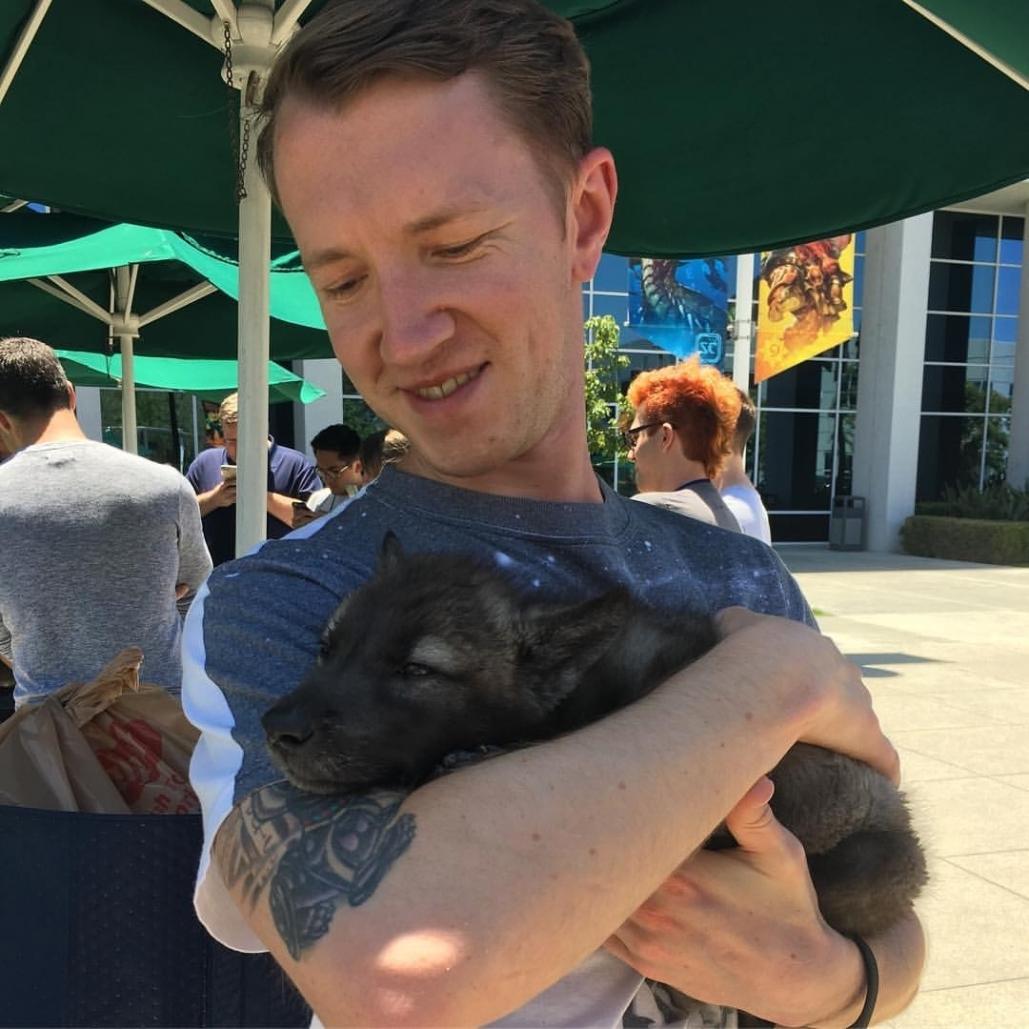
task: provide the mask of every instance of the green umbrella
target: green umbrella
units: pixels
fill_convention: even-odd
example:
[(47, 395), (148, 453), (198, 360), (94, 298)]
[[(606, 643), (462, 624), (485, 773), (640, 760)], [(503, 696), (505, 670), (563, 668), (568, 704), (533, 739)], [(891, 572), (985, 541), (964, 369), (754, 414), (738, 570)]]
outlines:
[[(238, 268), (230, 248), (222, 244), (220, 251), (174, 232), (125, 224), (113, 225), (73, 215), (20, 212), (0, 216), (0, 332), (7, 335), (34, 335), (55, 346), (108, 353), (116, 341), (126, 362), (117, 379), (123, 383), (124, 446), (132, 451), (136, 443), (134, 350), (151, 357), (219, 357), (230, 361), (236, 354)], [(273, 314), (318, 327), (322, 319), (310, 285), (293, 252), (275, 258), (270, 275)], [(280, 359), (332, 355), (325, 330), (294, 325), (275, 318), (271, 326), (271, 352)]]
[[(791, 5), (689, 0), (549, 0), (554, 9), (573, 19), (593, 63), (596, 140), (611, 147), (620, 161), (621, 197), (609, 245), (618, 252), (654, 256), (692, 256), (750, 251), (879, 224), (992, 190), (1029, 175), (1028, 6), (1021, 0), (937, 3), (969, 15), (959, 32), (944, 12), (934, 21), (902, 0), (794, 1)], [(323, 7), (323, 0), (129, 0), (9, 0), (0, 7), (0, 136), (7, 142), (0, 168), (0, 192), (118, 221), (161, 225), (240, 238), (240, 503), (237, 507), (237, 546), (242, 550), (262, 538), (266, 419), (262, 403), (269, 350), (267, 277), (271, 237), (289, 238), (250, 159), (257, 104), (271, 61), (299, 22)], [(241, 93), (238, 122), (223, 76)], [(1002, 61), (990, 49), (999, 38), (1010, 42)], [(972, 50), (969, 30), (981, 33)]]
[[(795, 0), (790, 4), (687, 0), (551, 0), (550, 6), (573, 19), (592, 58), (597, 140), (612, 147), (620, 165), (621, 191), (610, 247), (630, 255), (685, 256), (747, 252), (894, 220), (989, 191), (1029, 175), (1029, 94), (998, 66), (1024, 78), (1029, 72), (1029, 4), (1022, 0), (926, 0), (921, 7), (938, 16), (945, 29), (900, 0)], [(8, 141), (0, 168), (0, 191), (107, 218), (237, 236), (236, 163), (229, 127), (236, 108), (221, 77), (225, 57), (222, 19), (235, 17), (234, 0), (63, 0), (46, 11), (0, 106), (0, 138)], [(0, 62), (11, 56), (38, 0), (8, 0), (0, 6)], [(295, 14), (306, 20), (323, 2), (279, 1), (271, 31), (286, 39)], [(235, 69), (252, 59), (240, 38), (250, 30), (238, 23), (232, 30)], [(275, 216), (272, 235), (288, 239), (287, 225)], [(995, 63), (983, 59), (965, 43), (973, 43)], [(251, 24), (260, 5), (247, 4)]]
[[(136, 387), (192, 394), (204, 399), (219, 402), (238, 388), (238, 363), (234, 360), (162, 358), (157, 357), (136, 357), (133, 362)], [(57, 349), (57, 354), (69, 378), (75, 385), (103, 387), (120, 386), (122, 381), (122, 365), (119, 353), (109, 356), (83, 351)], [(269, 401), (308, 404), (325, 395), (324, 391), (272, 361), (269, 365)]]

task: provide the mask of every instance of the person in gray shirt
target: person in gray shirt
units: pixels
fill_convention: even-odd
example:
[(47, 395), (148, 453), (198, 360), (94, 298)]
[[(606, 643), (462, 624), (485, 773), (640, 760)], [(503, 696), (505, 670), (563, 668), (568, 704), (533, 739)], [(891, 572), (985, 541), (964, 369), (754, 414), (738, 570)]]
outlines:
[(630, 457), (635, 463), (638, 492), (633, 499), (682, 514), (737, 533), (741, 532), (740, 525), (721, 497), (713, 482), (730, 451), (733, 430), (741, 405), (734, 384), (715, 367), (702, 365), (696, 357), (686, 362), (640, 374), (631, 383), (627, 396), (635, 415), (624, 433)]
[(0, 339), (0, 448), (14, 455), (0, 467), (0, 658), (14, 670), (16, 706), (44, 695), (70, 682), (91, 680), (124, 646), (140, 646), (144, 655), (143, 678), (178, 694), (181, 684), (181, 612), (211, 569), (194, 491), (177, 471), (86, 438), (75, 416), (75, 393), (51, 347), (31, 338)]

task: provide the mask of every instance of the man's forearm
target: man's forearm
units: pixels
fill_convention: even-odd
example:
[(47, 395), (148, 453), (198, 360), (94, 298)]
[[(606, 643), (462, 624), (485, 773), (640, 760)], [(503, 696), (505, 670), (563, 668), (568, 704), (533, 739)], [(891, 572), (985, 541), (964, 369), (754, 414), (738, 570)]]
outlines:
[[(415, 791), (397, 811), (394, 799), (371, 799), (361, 811), (350, 801), (284, 795), (282, 786), (268, 787), (244, 801), (219, 832), (215, 858), (237, 902), (326, 1024), (483, 1024), (521, 1006), (566, 973), (603, 942), (707, 835), (759, 775), (774, 765), (797, 737), (799, 716), (783, 693), (746, 676), (747, 661), (733, 662), (733, 689), (726, 690), (727, 643), (636, 705), (570, 736), (473, 766)], [(359, 873), (343, 870), (340, 861), (366, 847)], [(297, 911), (296, 896), (314, 897), (314, 904)], [(354, 881), (370, 881), (371, 889), (355, 892)]]
[(217, 488), (212, 490), (198, 494), (197, 499), (201, 516), (205, 517), (209, 514), (216, 508), (220, 506)]
[(288, 527), (292, 527), (293, 505), (293, 498), (273, 492), (267, 492), (267, 510), (270, 515), (282, 522)]

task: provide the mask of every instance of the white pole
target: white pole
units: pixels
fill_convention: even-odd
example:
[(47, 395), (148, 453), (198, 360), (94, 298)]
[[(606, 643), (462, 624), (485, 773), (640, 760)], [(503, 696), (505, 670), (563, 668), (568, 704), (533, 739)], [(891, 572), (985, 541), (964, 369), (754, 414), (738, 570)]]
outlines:
[(755, 273), (755, 254), (744, 254), (737, 257), (734, 354), (733, 363), (733, 380), (736, 386), (745, 392), (749, 392), (750, 380), (750, 363), (754, 325), (752, 316), (753, 304), (753, 285)]
[[(115, 332), (119, 339), (122, 362), (122, 420), (123, 434), (122, 449), (131, 454), (138, 454), (138, 439), (135, 394), (135, 384), (133, 358), (133, 335), (129, 332)], [(126, 322), (130, 313), (128, 307), (132, 285), (132, 277), (128, 265), (116, 268), (115, 279), (116, 305), (116, 326), (123, 329), (127, 328)]]
[[(239, 256), (238, 354), (239, 384), (238, 485), (236, 511), (236, 555), (241, 556), (266, 537), (267, 477), (269, 322), (269, 279), (271, 206), (270, 195), (257, 166), (251, 146), (251, 155), (246, 165), (244, 182), (246, 193), (239, 210)], [(245, 87), (241, 94), (240, 140), (246, 139), (247, 123), (256, 112), (251, 104), (256, 98)]]

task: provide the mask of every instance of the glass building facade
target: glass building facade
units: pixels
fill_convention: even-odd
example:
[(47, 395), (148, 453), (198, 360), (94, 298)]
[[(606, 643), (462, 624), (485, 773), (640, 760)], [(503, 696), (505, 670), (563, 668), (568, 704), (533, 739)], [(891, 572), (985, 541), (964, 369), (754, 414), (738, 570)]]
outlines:
[[(1025, 219), (1021, 217), (944, 209), (934, 214), (925, 339), (917, 489), (917, 501), (941, 499), (948, 487), (971, 485), (979, 488), (1004, 479), (1007, 461)], [(853, 336), (845, 343), (751, 388), (759, 422), (747, 453), (748, 470), (768, 507), (774, 541), (827, 541), (833, 499), (851, 494), (859, 375), (866, 232), (856, 233)], [(605, 254), (596, 276), (583, 292), (583, 316), (610, 314), (623, 327), (621, 350), (631, 359), (624, 383), (638, 372), (676, 362), (675, 356), (657, 348), (626, 323), (628, 311), (628, 259)], [(632, 471), (623, 464), (616, 476), (621, 491), (632, 492)], [(722, 369), (732, 374), (734, 344), (728, 340)], [(735, 293), (736, 258), (726, 258), (730, 284)], [(755, 280), (752, 319), (758, 320), (757, 284)]]

